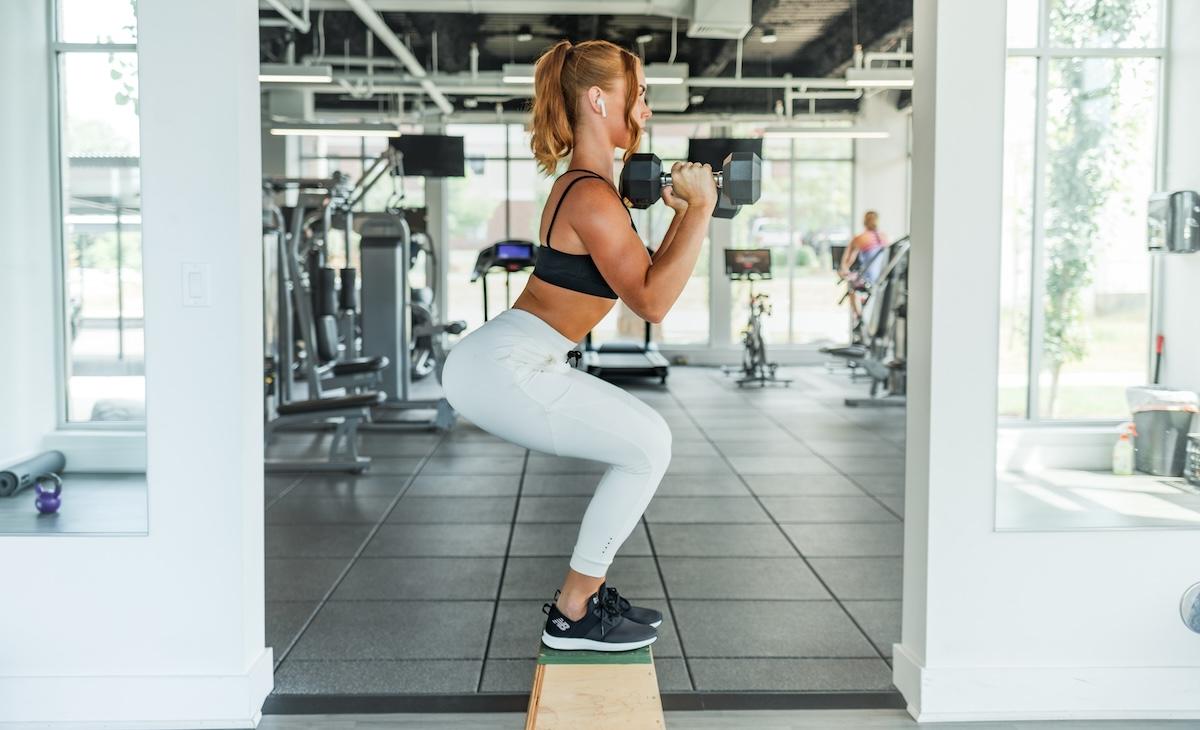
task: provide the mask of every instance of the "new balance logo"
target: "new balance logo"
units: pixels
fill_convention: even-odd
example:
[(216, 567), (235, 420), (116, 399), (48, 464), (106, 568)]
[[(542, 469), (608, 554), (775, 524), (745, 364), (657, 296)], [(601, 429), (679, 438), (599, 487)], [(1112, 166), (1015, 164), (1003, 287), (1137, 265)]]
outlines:
[(560, 617), (552, 620), (552, 623), (561, 630), (565, 631), (569, 629), (570, 625), (567, 621)]

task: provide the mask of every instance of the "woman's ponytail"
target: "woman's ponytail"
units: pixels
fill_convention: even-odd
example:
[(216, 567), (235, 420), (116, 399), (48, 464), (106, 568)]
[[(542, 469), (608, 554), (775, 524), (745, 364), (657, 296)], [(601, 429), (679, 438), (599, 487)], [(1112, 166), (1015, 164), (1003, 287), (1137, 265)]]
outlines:
[(534, 75), (534, 90), (531, 147), (539, 168), (545, 175), (551, 175), (556, 171), (559, 160), (569, 154), (574, 146), (572, 123), (573, 111), (566, 101), (562, 81), (563, 69), (572, 47), (571, 41), (561, 40), (541, 56), (536, 63)]

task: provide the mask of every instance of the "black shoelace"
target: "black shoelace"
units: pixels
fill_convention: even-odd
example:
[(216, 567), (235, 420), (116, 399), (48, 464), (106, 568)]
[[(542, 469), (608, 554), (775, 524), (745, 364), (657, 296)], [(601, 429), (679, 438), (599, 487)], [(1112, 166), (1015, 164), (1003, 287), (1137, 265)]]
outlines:
[(598, 599), (592, 611), (600, 618), (601, 636), (605, 636), (608, 630), (620, 623), (622, 611), (621, 604), (622, 599), (615, 589), (609, 588), (598, 593)]

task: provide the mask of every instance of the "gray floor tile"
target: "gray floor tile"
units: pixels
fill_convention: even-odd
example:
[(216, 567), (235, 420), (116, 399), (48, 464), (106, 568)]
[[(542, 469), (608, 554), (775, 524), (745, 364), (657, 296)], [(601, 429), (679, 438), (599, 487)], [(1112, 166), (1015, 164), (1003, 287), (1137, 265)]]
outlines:
[(379, 476), (387, 475), (402, 476), (410, 476), (415, 473), (422, 463), (421, 458), (399, 457), (373, 457), (367, 474)]
[(381, 433), (364, 433), (360, 435), (360, 452), (369, 456), (385, 458), (417, 458), (426, 456), (432, 452), (437, 443), (436, 438), (430, 439), (423, 434)]
[(771, 520), (753, 497), (655, 497), (650, 503), (645, 514), (646, 521), (652, 523), (767, 523)]
[(744, 478), (751, 491), (758, 496), (865, 496), (863, 490), (850, 480), (840, 475), (745, 475)]
[(289, 557), (293, 558), (312, 557), (353, 557), (372, 529), (372, 525), (267, 525), (265, 536), (265, 557)]
[(757, 428), (701, 427), (705, 435), (714, 442), (742, 441), (749, 440), (780, 441), (793, 444), (795, 440), (790, 438), (790, 434), (785, 430), (776, 426), (766, 425)]
[(751, 496), (750, 492), (737, 476), (674, 475), (668, 474), (663, 478), (656, 491), (656, 497), (707, 496)]
[(837, 456), (831, 455), (827, 459), (847, 475), (903, 475), (905, 470), (904, 458), (902, 456), (890, 457)]
[(502, 600), (497, 602), (488, 654), (489, 658), (506, 659), (535, 659), (538, 653), (546, 618), (542, 610), (543, 604), (553, 599), (553, 588), (542, 600)]
[(764, 506), (778, 522), (894, 522), (898, 519), (869, 497), (764, 497), (760, 499)]
[(538, 474), (526, 473), (521, 484), (521, 495), (525, 497), (548, 496), (591, 496), (595, 491), (600, 479), (601, 475), (593, 473), (575, 474)]
[[(686, 692), (693, 690), (692, 684), (685, 661), (681, 658), (660, 656), (654, 651), (654, 664), (660, 692)], [(657, 647), (659, 642), (657, 642), (652, 646)]]
[(516, 497), (415, 497), (405, 496), (399, 502), (388, 518), (387, 523), (442, 523), (463, 524), (478, 523), (511, 524)]
[(903, 519), (905, 505), (903, 496), (886, 495), (878, 498), (885, 506), (901, 519)]
[(481, 692), (518, 693), (529, 693), (532, 689), (533, 676), (536, 670), (536, 660), (532, 658), (524, 659), (495, 659), (489, 658), (485, 663), (481, 688)]
[(606, 471), (609, 465), (601, 462), (582, 459), (531, 452), (528, 463), (527, 474), (601, 474)]
[(886, 495), (904, 495), (905, 479), (903, 474), (894, 474), (892, 475), (856, 475), (851, 477), (854, 482), (870, 493), (881, 496)]
[(275, 497), (285, 492), (293, 485), (300, 481), (304, 475), (294, 474), (296, 475), (266, 475), (264, 478), (264, 494), (268, 497)]
[(680, 636), (689, 658), (716, 657), (878, 657), (875, 649), (834, 601), (751, 601), (673, 600), (672, 604)]
[(900, 599), (902, 595), (902, 558), (890, 558), (848, 557), (844, 558), (813, 558), (809, 561), (812, 567), (840, 600), (864, 599)]
[(524, 447), (505, 442), (458, 442), (448, 441), (443, 443), (433, 452), (435, 457), (523, 457), (526, 451)]
[(847, 456), (900, 457), (904, 454), (900, 448), (889, 442), (879, 439), (864, 443), (863, 441), (847, 440), (806, 439), (805, 444), (814, 452), (823, 456)]
[(728, 691), (784, 691), (801, 692), (824, 691), (885, 691), (892, 688), (892, 669), (882, 659), (818, 659), (762, 658), (714, 659), (694, 658), (689, 662), (698, 690), (711, 692)]
[(748, 475), (836, 475), (837, 471), (822, 459), (814, 456), (732, 456), (730, 461), (734, 468), (739, 474)]
[(705, 457), (714, 458), (722, 456), (717, 450), (708, 440), (687, 440), (681, 439), (677, 436), (673, 436), (672, 447), (672, 455), (674, 460), (683, 457)]
[(403, 661), (389, 660), (355, 661), (301, 661), (288, 658), (275, 673), (275, 695), (386, 695), (409, 694), (455, 694), (474, 693), (477, 688), (483, 660), (446, 660), (428, 659)]
[(317, 601), (265, 601), (265, 644), (274, 649), (274, 655), (277, 659), (291, 643), (318, 605)]
[[(566, 557), (510, 557), (507, 564), (501, 596), (504, 600), (527, 599), (551, 600), (555, 590), (560, 587), (569, 566)], [(607, 579), (625, 596), (632, 598), (661, 598), (665, 595), (653, 558), (618, 556), (608, 572)]]
[(408, 480), (406, 475), (395, 475), (377, 474), (357, 476), (339, 475), (307, 474), (291, 491), (288, 496), (303, 497), (322, 497), (331, 498), (335, 497), (376, 496), (394, 497), (403, 489)]
[(432, 456), (421, 471), (422, 475), (437, 474), (462, 475), (509, 475), (522, 473), (525, 462), (525, 456), (462, 456), (442, 457)]
[(903, 548), (903, 524), (898, 523), (874, 523), (784, 524), (783, 529), (805, 557), (901, 556)]
[(335, 601), (366, 600), (403, 600), (434, 599), (482, 600), (495, 598), (504, 558), (449, 558), (427, 557), (423, 558), (362, 558), (357, 560), (332, 597)]
[(366, 497), (332, 498), (302, 497), (289, 493), (266, 510), (266, 524), (352, 524), (375, 523), (379, 521), (392, 501), (393, 497)]
[(781, 439), (776, 441), (760, 441), (750, 440), (744, 441), (724, 440), (719, 443), (719, 449), (726, 457), (748, 457), (781, 456), (795, 457), (804, 456), (814, 456), (813, 452), (797, 440), (793, 439), (786, 441)]
[(671, 600), (687, 599), (720, 598), (736, 599), (821, 600), (832, 598), (800, 557), (763, 558), (685, 558), (659, 557), (659, 563)]
[(668, 467), (666, 474), (670, 476), (693, 475), (714, 476), (734, 474), (729, 464), (722, 456), (682, 456), (680, 457), (673, 457)]
[(580, 522), (592, 498), (591, 496), (556, 496), (534, 497), (522, 496), (517, 513), (517, 522), (522, 523), (549, 522)]
[(899, 642), (901, 638), (901, 600), (878, 600), (876, 601), (844, 601), (843, 605), (884, 657), (892, 657), (892, 645)]
[(427, 433), (394, 432), (380, 431), (378, 432), (361, 432), (359, 436), (360, 451), (369, 455), (394, 458), (401, 457), (420, 457), (429, 454), (439, 442), (439, 435)]
[(658, 556), (701, 557), (793, 557), (797, 553), (782, 533), (772, 525), (742, 524), (675, 524), (655, 523), (649, 529), (654, 542), (654, 551)]
[(294, 648), (288, 660), (455, 659), (482, 659), (486, 645), (494, 601), (330, 601), (321, 608), (313, 622)]
[(266, 601), (319, 601), (323, 598), (350, 562), (350, 558), (268, 558), (265, 562), (265, 591)]
[(446, 497), (455, 496), (472, 496), (487, 497), (514, 496), (518, 494), (521, 479), (519, 475), (440, 475), (420, 474), (416, 478), (404, 496)]
[[(513, 556), (533, 557), (538, 556), (571, 556), (581, 524), (577, 521), (560, 523), (517, 523), (514, 528), (509, 554)], [(644, 525), (640, 522), (617, 552), (622, 556), (651, 556), (651, 552)]]
[(504, 557), (509, 538), (510, 526), (503, 524), (474, 524), (465, 529), (462, 525), (450, 524), (384, 524), (364, 550), (364, 557)]

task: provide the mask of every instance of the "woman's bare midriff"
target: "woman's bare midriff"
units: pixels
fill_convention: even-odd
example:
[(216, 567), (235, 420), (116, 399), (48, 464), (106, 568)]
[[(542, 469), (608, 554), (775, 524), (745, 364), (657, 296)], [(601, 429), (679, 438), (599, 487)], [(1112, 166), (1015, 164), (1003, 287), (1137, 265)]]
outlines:
[(615, 304), (616, 300), (584, 294), (550, 284), (531, 275), (524, 290), (512, 307), (527, 311), (539, 317), (557, 331), (575, 342), (580, 342), (607, 314)]

